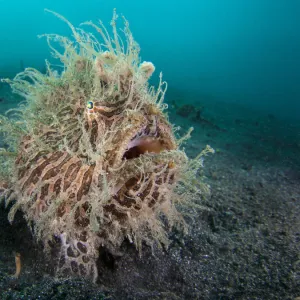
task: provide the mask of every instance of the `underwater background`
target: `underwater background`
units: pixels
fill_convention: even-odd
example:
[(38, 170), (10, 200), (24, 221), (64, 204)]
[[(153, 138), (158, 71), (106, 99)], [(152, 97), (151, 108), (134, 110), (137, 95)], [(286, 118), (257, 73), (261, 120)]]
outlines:
[[(133, 36), (140, 46), (142, 60), (152, 61), (156, 68), (150, 82), (157, 86), (160, 71), (168, 84), (167, 99), (170, 120), (185, 131), (191, 126), (195, 129), (185, 151), (193, 158), (207, 143), (216, 150), (215, 154), (205, 159), (205, 177), (211, 188), (211, 198), (202, 202), (204, 209), (197, 218), (189, 221), (191, 233), (183, 239), (177, 232), (171, 234), (172, 243), (169, 252), (152, 254), (148, 251), (141, 257), (129, 246), (121, 258), (115, 258), (106, 252), (101, 254), (100, 284), (96, 286), (79, 279), (54, 280), (41, 252), (41, 246), (36, 244), (22, 216), (11, 226), (7, 220), (7, 210), (1, 208), (0, 259), (0, 299), (252, 299), (297, 299), (300, 295), (300, 86), (300, 2), (296, 0), (246, 0), (177, 1), (147, 0), (68, 1), (64, 0), (8, 1), (0, 0), (0, 78), (12, 78), (27, 67), (33, 67), (45, 72), (45, 58), (54, 63), (45, 38), (37, 38), (39, 34), (52, 33), (71, 36), (69, 29), (63, 22), (43, 10), (47, 8), (64, 16), (76, 27), (85, 21), (101, 19), (105, 25), (109, 25), (114, 8), (129, 21)], [(8, 85), (0, 82), (0, 113), (17, 106), (21, 99), (12, 94)], [(7, 274), (14, 274), (14, 251), (19, 250), (24, 260), (23, 275), (15, 282)]]
[(242, 1), (235, 0), (223, 1), (198, 1), (194, 0), (180, 1), (162, 1), (158, 0), (146, 1), (123, 1), (119, 0), (99, 1), (5, 1), (1, 0), (0, 21), (1, 30), (0, 67), (0, 77), (12, 76), (23, 68), (29, 66), (43, 69), (44, 60), (49, 57), (49, 52), (45, 39), (38, 39), (37, 35), (45, 33), (57, 33), (70, 35), (69, 29), (43, 10), (47, 8), (62, 14), (74, 24), (78, 25), (86, 20), (102, 20), (106, 24), (110, 23), (113, 7), (128, 19), (135, 38), (141, 46), (141, 55), (143, 59), (153, 61), (158, 72), (162, 71), (170, 86), (169, 93), (179, 93), (190, 101), (200, 101), (206, 99), (243, 105), (268, 112), (280, 117), (295, 119), (299, 118), (300, 102), (299, 72), (300, 66), (300, 37), (299, 33), (300, 21), (299, 17), (300, 7), (299, 1), (264, 0)]

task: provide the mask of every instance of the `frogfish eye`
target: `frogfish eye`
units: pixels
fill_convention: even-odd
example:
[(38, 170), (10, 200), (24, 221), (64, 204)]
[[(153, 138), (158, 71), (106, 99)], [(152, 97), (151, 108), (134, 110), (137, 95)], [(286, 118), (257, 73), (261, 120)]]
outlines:
[(93, 109), (94, 105), (95, 104), (91, 101), (88, 101), (87, 104), (87, 108), (89, 109)]

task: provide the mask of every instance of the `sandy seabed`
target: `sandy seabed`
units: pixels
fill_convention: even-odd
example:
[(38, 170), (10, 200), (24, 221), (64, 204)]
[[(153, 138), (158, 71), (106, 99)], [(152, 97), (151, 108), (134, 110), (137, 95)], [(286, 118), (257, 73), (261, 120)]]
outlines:
[[(20, 212), (12, 226), (7, 222), (7, 210), (1, 205), (0, 216), (1, 227), (0, 236), (0, 299), (294, 299), (300, 296), (300, 145), (299, 131), (300, 125), (295, 122), (284, 122), (269, 114), (249, 114), (241, 108), (226, 106), (230, 114), (220, 115), (224, 111), (222, 104), (207, 108), (199, 115), (179, 113), (183, 106), (170, 106), (170, 121), (181, 126), (184, 133), (190, 125), (195, 128), (192, 139), (185, 145), (188, 155), (193, 157), (209, 143), (217, 152), (206, 158), (204, 172), (206, 182), (211, 186), (211, 196), (198, 202), (203, 206), (194, 216), (185, 218), (191, 229), (186, 237), (179, 232), (170, 233), (171, 244), (168, 250), (155, 249), (154, 256), (146, 245), (141, 258), (130, 243), (124, 242), (120, 256), (115, 257), (103, 250), (100, 255), (98, 283), (94, 285), (79, 278), (54, 279), (52, 262), (48, 262), (44, 257), (41, 246), (35, 243)], [(15, 271), (14, 250), (22, 254), (22, 271), (18, 280), (11, 278)]]

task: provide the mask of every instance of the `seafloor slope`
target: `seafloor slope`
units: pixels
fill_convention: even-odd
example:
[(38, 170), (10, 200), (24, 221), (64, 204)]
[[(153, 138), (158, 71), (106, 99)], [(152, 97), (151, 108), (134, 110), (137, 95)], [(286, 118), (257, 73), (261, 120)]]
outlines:
[[(284, 122), (271, 115), (258, 114), (242, 107), (202, 104), (201, 108), (192, 109), (175, 100), (170, 102), (170, 120), (185, 129), (189, 126), (194, 126), (195, 130), (192, 138), (186, 146), (187, 153), (192, 156), (208, 143), (215, 148), (216, 153), (205, 160), (205, 174), (211, 187), (211, 197), (202, 203), (203, 207), (194, 218), (187, 218), (190, 228), (190, 234), (184, 238), (175, 232), (171, 233), (172, 242), (168, 251), (162, 252), (156, 249), (155, 256), (151, 255), (151, 250), (145, 247), (141, 258), (131, 245), (124, 243), (121, 256), (115, 257), (103, 251), (100, 256), (100, 274), (98, 284), (93, 285), (80, 279), (54, 279), (52, 275), (53, 268), (46, 261), (40, 246), (35, 243), (20, 213), (11, 227), (7, 220), (7, 211), (1, 205), (0, 216), (1, 227), (0, 236), (0, 299), (293, 299), (300, 296), (300, 149), (299, 131), (300, 125), (295, 122)], [(14, 250), (22, 254), (22, 273), (18, 280), (11, 278), (15, 271)]]

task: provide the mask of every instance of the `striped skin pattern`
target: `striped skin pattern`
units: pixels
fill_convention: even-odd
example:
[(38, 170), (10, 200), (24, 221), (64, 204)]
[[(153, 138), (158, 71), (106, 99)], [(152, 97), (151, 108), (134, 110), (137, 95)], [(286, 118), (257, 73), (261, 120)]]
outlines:
[(140, 96), (137, 92), (134, 96), (135, 101), (128, 102), (122, 96), (128, 92), (120, 93), (121, 107), (115, 104), (94, 102), (92, 109), (86, 107), (84, 102), (70, 107), (65, 107), (56, 114), (59, 126), (40, 126), (34, 136), (24, 135), (19, 148), (19, 154), (16, 160), (17, 173), (14, 190), (18, 200), (11, 211), (10, 219), (19, 207), (25, 214), (29, 222), (34, 224), (35, 234), (47, 245), (54, 235), (60, 238), (61, 250), (58, 271), (97, 278), (96, 262), (99, 246), (104, 246), (114, 252), (126, 238), (135, 243), (140, 250), (143, 242), (153, 245), (153, 240), (163, 244), (168, 243), (164, 225), (159, 218), (159, 214), (166, 214), (171, 224), (181, 218), (175, 207), (171, 198), (178, 173), (177, 167), (185, 163), (186, 158), (184, 154), (178, 151), (171, 127), (157, 107), (151, 103), (143, 103), (137, 111), (133, 109)]
[[(124, 32), (126, 39), (126, 47), (116, 30), (115, 23), (117, 17), (114, 12), (113, 25), (113, 38), (109, 37), (106, 29), (88, 22), (102, 37), (103, 42), (98, 42), (93, 35), (75, 28), (63, 17), (54, 13), (71, 27), (75, 42), (56, 35), (47, 35), (47, 40), (56, 57), (63, 63), (63, 72), (59, 75), (48, 66), (46, 75), (30, 68), (17, 75), (13, 81), (7, 80), (15, 91), (25, 97), (28, 103), (19, 110), (18, 121), (23, 127), (6, 126), (10, 130), (15, 127), (17, 137), (23, 132), (18, 141), (17, 157), (13, 164), (14, 174), (9, 187), (12, 192), (6, 199), (7, 204), (16, 200), (10, 210), (9, 218), (12, 222), (17, 209), (22, 211), (36, 238), (43, 243), (48, 254), (57, 240), (60, 252), (57, 261), (57, 273), (98, 278), (97, 263), (100, 247), (104, 247), (113, 253), (117, 252), (124, 239), (130, 240), (140, 252), (143, 244), (151, 245), (168, 245), (168, 231), (175, 225), (185, 226), (184, 220), (175, 206), (188, 199), (188, 191), (181, 188), (182, 184), (191, 184), (187, 174), (196, 174), (198, 166), (202, 167), (201, 160), (190, 165), (186, 154), (178, 148), (181, 141), (176, 140), (172, 126), (165, 116), (163, 102), (166, 89), (161, 77), (157, 90), (148, 86), (148, 80), (155, 69), (152, 63), (139, 61), (139, 48), (133, 39), (126, 20)], [(56, 51), (51, 43), (59, 41), (65, 52)]]

